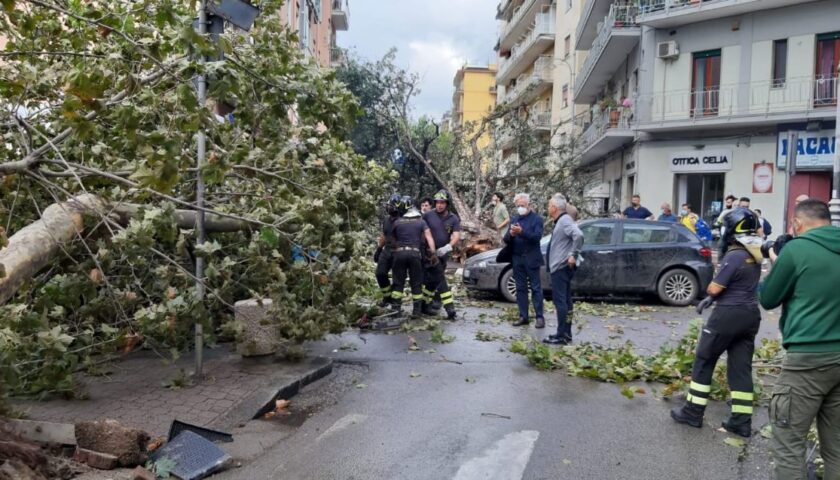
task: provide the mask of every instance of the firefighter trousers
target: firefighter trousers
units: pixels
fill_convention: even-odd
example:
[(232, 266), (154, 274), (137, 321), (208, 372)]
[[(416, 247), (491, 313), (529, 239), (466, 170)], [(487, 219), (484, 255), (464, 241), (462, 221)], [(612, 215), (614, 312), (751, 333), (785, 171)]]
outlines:
[(430, 305), (434, 303), (435, 297), (439, 295), (441, 303), (445, 308), (453, 308), (448, 306), (454, 304), (453, 296), (445, 275), (446, 268), (450, 257), (449, 254), (439, 258), (439, 262), (434, 266), (426, 267), (423, 290), (423, 300)]
[(385, 246), (382, 250), (379, 257), (376, 268), (375, 276), (382, 295), (383, 297), (387, 298), (391, 292), (391, 282), (389, 275), (393, 266), (393, 253), (390, 247)]
[(391, 294), (392, 300), (396, 302), (401, 302), (404, 296), (404, 288), (407, 275), (410, 281), (413, 302), (418, 302), (423, 300), (422, 288), (423, 274), (423, 269), (419, 250), (415, 251), (397, 251), (393, 252), (393, 283)]
[(758, 305), (750, 306), (717, 306), (703, 328), (696, 352), (696, 357), (693, 365), (691, 382), (687, 401), (696, 405), (704, 407), (708, 404), (714, 370), (718, 360), (723, 353), (727, 352), (727, 376), (732, 400), (731, 413), (736, 414), (753, 414), (753, 399), (752, 359), (754, 351), (754, 342), (758, 331), (761, 317)]

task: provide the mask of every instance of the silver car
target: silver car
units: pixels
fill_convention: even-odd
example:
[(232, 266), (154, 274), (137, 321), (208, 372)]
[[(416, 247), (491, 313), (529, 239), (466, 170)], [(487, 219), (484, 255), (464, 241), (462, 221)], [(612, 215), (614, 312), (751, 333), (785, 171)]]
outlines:
[[(580, 227), (584, 235), (583, 259), (572, 282), (572, 290), (577, 296), (627, 295), (655, 294), (667, 305), (686, 306), (703, 296), (714, 275), (711, 249), (692, 232), (681, 224), (629, 219), (599, 219), (581, 222)], [(511, 264), (495, 262), (500, 248), (469, 258), (463, 271), (463, 282), (467, 289), (500, 293), (508, 301), (515, 302), (516, 290)], [(551, 291), (550, 279), (544, 266), (541, 272), (543, 290)], [(544, 256), (549, 240), (548, 235), (541, 240), (541, 248)]]

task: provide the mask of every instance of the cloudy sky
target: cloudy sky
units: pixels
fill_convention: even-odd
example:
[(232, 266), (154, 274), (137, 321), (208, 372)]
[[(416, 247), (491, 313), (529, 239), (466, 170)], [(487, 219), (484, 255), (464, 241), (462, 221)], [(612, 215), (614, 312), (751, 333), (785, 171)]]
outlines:
[(452, 81), (455, 71), (466, 62), (472, 65), (486, 65), (494, 60), (493, 47), (496, 41), (497, 25), (495, 18), (497, 0), (349, 0), (350, 20), (350, 31), (339, 32), (338, 41), (340, 46), (353, 49), (362, 57), (373, 60), (381, 57), (392, 47), (397, 47), (398, 64), (420, 74), (422, 81), (422, 91), (415, 103), (415, 115), (431, 115), (437, 118), (450, 108), (453, 90)]

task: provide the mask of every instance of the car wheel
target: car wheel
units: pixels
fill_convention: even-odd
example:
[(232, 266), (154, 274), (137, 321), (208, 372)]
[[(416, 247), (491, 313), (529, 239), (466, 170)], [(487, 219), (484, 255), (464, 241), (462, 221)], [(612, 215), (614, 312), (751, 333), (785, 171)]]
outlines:
[(689, 271), (681, 269), (675, 269), (667, 272), (661, 277), (658, 283), (658, 293), (659, 297), (664, 303), (675, 306), (686, 306), (694, 302), (699, 295), (699, 283), (696, 276)]
[(506, 301), (516, 303), (516, 286), (515, 281), (513, 277), (513, 269), (509, 267), (502, 275), (500, 279), (499, 288), (500, 292)]

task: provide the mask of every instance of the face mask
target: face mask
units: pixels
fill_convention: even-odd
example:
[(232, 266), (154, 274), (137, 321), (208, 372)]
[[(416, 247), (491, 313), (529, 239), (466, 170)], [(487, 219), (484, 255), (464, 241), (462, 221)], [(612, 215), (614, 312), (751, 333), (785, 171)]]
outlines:
[(517, 213), (521, 216), (523, 216), (527, 214), (528, 213), (528, 209), (525, 207), (518, 207), (517, 209)]
[(665, 211), (661, 209), (660, 211), (660, 215), (665, 215)]
[(681, 211), (680, 209), (680, 215), (684, 216), (687, 215), (687, 210), (682, 209)]

